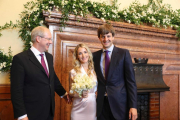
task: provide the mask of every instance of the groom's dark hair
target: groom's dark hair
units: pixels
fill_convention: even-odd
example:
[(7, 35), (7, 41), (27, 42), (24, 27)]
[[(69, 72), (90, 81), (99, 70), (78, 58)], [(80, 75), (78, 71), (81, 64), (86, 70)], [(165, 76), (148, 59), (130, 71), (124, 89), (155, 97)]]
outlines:
[(115, 31), (112, 25), (107, 23), (102, 25), (98, 28), (97, 32), (98, 36), (99, 39), (100, 37), (100, 35), (104, 35), (110, 33), (112, 33), (113, 38), (115, 34)]

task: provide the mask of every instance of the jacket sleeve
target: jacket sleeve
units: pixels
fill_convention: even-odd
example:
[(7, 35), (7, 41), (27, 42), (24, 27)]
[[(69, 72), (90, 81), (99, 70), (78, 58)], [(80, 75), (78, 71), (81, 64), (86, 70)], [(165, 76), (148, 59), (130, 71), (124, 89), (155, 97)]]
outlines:
[(14, 112), (14, 117), (16, 118), (21, 116), (25, 114), (27, 114), (25, 108), (23, 97), (23, 92), (24, 82), (25, 74), (24, 67), (23, 67), (21, 59), (17, 56), (14, 56), (12, 63), (10, 75), (11, 87), (11, 98), (13, 106)]
[(61, 96), (65, 95), (66, 91), (60, 82), (55, 72), (54, 73), (54, 80), (55, 92), (60, 96)]
[(129, 108), (137, 108), (137, 89), (135, 77), (134, 70), (130, 54), (128, 50), (127, 49), (125, 56), (125, 76), (127, 88), (128, 96), (128, 100)]

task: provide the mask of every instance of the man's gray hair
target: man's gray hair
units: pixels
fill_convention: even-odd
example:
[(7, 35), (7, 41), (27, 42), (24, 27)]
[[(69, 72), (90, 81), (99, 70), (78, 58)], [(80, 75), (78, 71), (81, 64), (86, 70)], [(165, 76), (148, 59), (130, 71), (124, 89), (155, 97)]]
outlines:
[(39, 27), (36, 27), (32, 30), (31, 35), (31, 40), (33, 43), (37, 40), (36, 39), (37, 36), (44, 37), (44, 35), (45, 31), (50, 30), (48, 28), (41, 26), (37, 26)]

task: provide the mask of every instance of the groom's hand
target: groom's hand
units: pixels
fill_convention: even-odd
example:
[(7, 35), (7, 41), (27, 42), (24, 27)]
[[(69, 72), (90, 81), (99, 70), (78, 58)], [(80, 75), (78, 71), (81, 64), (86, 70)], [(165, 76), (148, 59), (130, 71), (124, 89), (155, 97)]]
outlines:
[(129, 113), (129, 119), (134, 120), (136, 120), (138, 118), (137, 113), (137, 109), (135, 108), (130, 108)]

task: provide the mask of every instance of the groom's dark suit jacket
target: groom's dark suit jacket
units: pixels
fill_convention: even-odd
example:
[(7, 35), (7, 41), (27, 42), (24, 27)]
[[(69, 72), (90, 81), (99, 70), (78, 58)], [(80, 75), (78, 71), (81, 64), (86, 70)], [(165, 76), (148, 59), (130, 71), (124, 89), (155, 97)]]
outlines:
[(45, 53), (49, 68), (49, 79), (44, 69), (31, 50), (30, 49), (26, 51), (25, 51), (14, 56), (11, 69), (11, 97), (13, 105), (15, 118), (19, 117), (25, 114), (27, 114), (29, 120), (46, 120), (48, 116), (51, 112), (53, 116), (54, 114), (55, 102), (54, 98), (55, 94), (54, 91), (60, 95), (60, 96), (64, 95), (66, 91), (65, 91), (55, 73), (53, 65), (53, 59), (52, 55), (46, 52), (47, 53)]
[(128, 114), (129, 108), (137, 108), (137, 89), (135, 79), (134, 71), (132, 61), (128, 50), (124, 49), (118, 48), (114, 46), (113, 52), (112, 53), (110, 65), (107, 80), (105, 80), (100, 67), (100, 63), (101, 55), (103, 51), (102, 50), (96, 51), (98, 52), (93, 53), (93, 56), (95, 71), (97, 75), (98, 83), (98, 87), (97, 106), (97, 116), (100, 116), (101, 113), (103, 108), (103, 104), (105, 91), (107, 91), (108, 97), (109, 102), (112, 113), (115, 119), (120, 120), (128, 120)]

